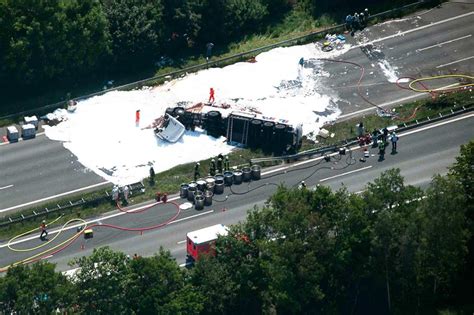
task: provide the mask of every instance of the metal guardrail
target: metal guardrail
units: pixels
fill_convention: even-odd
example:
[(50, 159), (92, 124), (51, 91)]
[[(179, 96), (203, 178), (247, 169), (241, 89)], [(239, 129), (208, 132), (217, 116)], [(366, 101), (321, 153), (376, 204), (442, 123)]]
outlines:
[[(253, 56), (257, 54), (274, 48), (308, 42), (314, 40), (318, 37), (344, 28), (344, 24), (339, 24), (320, 31), (313, 32), (275, 43), (216, 60), (192, 66), (164, 74), (155, 76), (141, 80), (82, 96), (72, 99), (78, 101), (95, 96), (99, 96), (111, 91), (115, 91), (130, 90), (153, 84), (161, 80), (176, 78), (184, 74), (216, 66), (220, 66), (238, 61)], [(66, 101), (62, 101), (51, 104), (45, 106), (0, 117), (0, 119), (7, 119), (16, 117), (45, 111), (46, 110), (60, 107), (64, 107)], [(428, 0), (422, 0), (397, 8), (378, 13), (370, 16), (369, 20), (381, 17), (389, 16), (395, 13), (429, 2)]]
[[(70, 201), (62, 205), (58, 204), (53, 208), (44, 208), (40, 210), (34, 210), (29, 214), (21, 214), (15, 217), (9, 217), (5, 220), (0, 223), (0, 227), (8, 226), (8, 225), (33, 219), (51, 214), (60, 212), (62, 213), (76, 208), (79, 206), (85, 206), (97, 204), (104, 202), (108, 200), (112, 200), (112, 195), (105, 191), (104, 195), (93, 199), (88, 200), (83, 198), (79, 199), (75, 201)], [(133, 195), (139, 194), (143, 192), (145, 186), (140, 182), (128, 185)]]
[[(293, 161), (305, 158), (309, 158), (316, 155), (322, 155), (328, 152), (335, 152), (342, 147), (349, 147), (359, 143), (357, 137), (346, 139), (332, 145), (304, 151), (297, 154), (273, 157), (251, 159), (252, 164), (264, 163), (269, 162), (284, 161), (288, 160)], [(470, 104), (463, 106), (462, 109), (455, 111), (451, 109), (444, 114), (440, 112), (437, 116), (433, 117), (428, 116), (422, 119), (413, 120), (407, 123), (398, 124), (396, 130), (399, 132), (415, 128), (442, 120), (474, 110), (474, 103), (470, 103)]]

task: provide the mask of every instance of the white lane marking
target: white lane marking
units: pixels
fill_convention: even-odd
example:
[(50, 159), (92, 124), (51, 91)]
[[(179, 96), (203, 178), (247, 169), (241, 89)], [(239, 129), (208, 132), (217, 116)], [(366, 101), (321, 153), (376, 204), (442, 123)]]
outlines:
[(208, 210), (210, 211), (201, 212), (203, 213), (198, 213), (198, 214), (183, 218), (176, 220), (173, 221), (168, 224), (172, 224), (187, 220), (204, 215), (209, 214), (214, 212), (214, 210)]
[[(474, 112), (472, 114), (460, 117), (436, 124), (406, 132), (398, 135), (401, 137), (423, 131), (443, 125), (469, 118), (474, 116)], [(99, 221), (103, 221), (119, 216), (126, 214), (125, 212), (118, 212), (108, 216), (102, 217), (94, 220), (86, 221), (86, 224), (95, 223)], [(325, 157), (319, 157), (312, 159), (308, 160), (295, 164), (280, 168), (283, 169), (288, 169), (298, 165), (309, 163), (323, 158)], [(33, 236), (31, 237), (25, 238), (11, 243), (10, 245), (13, 245), (37, 238), (37, 236)], [(151, 204), (147, 204), (127, 211), (131, 212), (140, 211)], [(70, 229), (74, 229), (84, 224), (77, 224), (70, 227), (64, 229), (65, 231)], [(360, 146), (355, 146), (349, 150), (354, 151), (360, 149)], [(209, 213), (215, 210), (211, 210), (209, 211), (197, 214), (196, 216), (198, 216)], [(181, 198), (177, 196), (167, 200), (173, 201)], [(56, 229), (48, 234), (53, 234), (58, 232), (62, 229)], [(0, 246), (0, 248), (8, 246), (5, 244)], [(336, 152), (330, 155), (334, 155), (339, 154)], [(183, 219), (191, 218), (195, 216), (191, 216)], [(179, 221), (177, 220), (170, 223), (170, 224)], [(262, 173), (262, 175), (269, 173)], [(178, 220), (182, 222), (182, 219)]]
[(454, 64), (459, 63), (464, 61), (469, 60), (474, 58), (474, 56), (469, 56), (471, 57), (467, 57), (456, 61), (451, 62), (446, 64), (440, 65), (436, 67), (437, 69), (440, 68)]
[(401, 137), (409, 135), (431, 129), (437, 127), (454, 122), (465, 119), (469, 118), (474, 117), (474, 113), (471, 113), (471, 114), (464, 116), (452, 119), (452, 120), (442, 122), (417, 129), (411, 130), (413, 131), (408, 131), (398, 136), (400, 136)]
[(14, 186), (12, 183), (11, 185), (3, 186), (5, 187), (0, 187), (0, 190), (6, 189)]
[(402, 32), (398, 32), (398, 33), (381, 38), (373, 40), (368, 42), (353, 46), (349, 49), (352, 49), (359, 48), (364, 46), (382, 41), (404, 35), (421, 30), (452, 21), (469, 16), (473, 14), (474, 14), (474, 11), (472, 11), (467, 13), (456, 16), (439, 21), (435, 22), (422, 26)]
[[(424, 95), (428, 93), (429, 92), (425, 92), (423, 93), (419, 93), (409, 96), (395, 100), (383, 103), (377, 106), (383, 108), (394, 104), (406, 101), (411, 99), (423, 97)], [(378, 108), (376, 107), (371, 107), (343, 115), (338, 116), (336, 120), (337, 121), (341, 119), (341, 118), (345, 118), (350, 117), (356, 115), (360, 113), (376, 110)], [(445, 89), (457, 86), (460, 84), (458, 83), (454, 83), (449, 85), (448, 85), (434, 89), (432, 90), (436, 91)]]
[(354, 170), (344, 173), (329, 177), (325, 178), (320, 180), (320, 182), (323, 182), (332, 179), (340, 177), (357, 172), (372, 168), (373, 166), (371, 165), (369, 166)]
[(266, 172), (262, 172), (261, 174), (262, 176), (274, 173), (280, 171), (287, 169), (289, 167), (280, 167), (282, 168), (273, 169), (275, 170), (270, 170)]
[[(0, 142), (0, 146), (10, 144), (10, 142), (2, 142), (1, 144)], [(45, 132), (41, 132), (35, 135), (37, 136), (37, 137), (45, 134)], [(20, 138), (19, 137), (18, 142), (22, 141), (26, 141), (22, 138)], [(27, 139), (25, 140), (29, 140), (31, 139)]]
[(103, 182), (84, 187), (70, 191), (51, 196), (36, 200), (22, 204), (3, 209), (0, 209), (0, 213), (12, 210), (26, 206), (45, 201), (71, 194), (85, 190), (92, 188), (98, 187), (111, 183), (107, 181), (106, 181), (104, 182)]
[(177, 244), (182, 244), (186, 242), (186, 240), (181, 240), (183, 241), (178, 241)]
[(468, 38), (472, 36), (472, 34), (468, 34), (470, 35), (463, 36), (455, 39), (450, 40), (440, 43), (423, 48), (415, 50), (418, 52), (421, 52), (432, 48), (444, 46), (442, 45), (450, 43), (457, 41)]

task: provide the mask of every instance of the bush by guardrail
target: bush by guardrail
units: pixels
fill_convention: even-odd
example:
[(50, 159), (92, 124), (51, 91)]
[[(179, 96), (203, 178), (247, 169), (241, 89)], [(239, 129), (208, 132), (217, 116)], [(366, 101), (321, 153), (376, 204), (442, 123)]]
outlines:
[[(117, 91), (130, 90), (152, 85), (179, 77), (188, 73), (193, 72), (211, 67), (220, 67), (250, 58), (260, 53), (279, 47), (289, 46), (311, 42), (320, 38), (329, 33), (336, 32), (344, 28), (344, 24), (340, 24), (322, 30), (275, 43), (223, 58), (192, 66), (164, 74), (152, 77), (93, 93), (75, 98), (73, 100), (78, 101), (92, 97), (102, 95), (111, 91)], [(430, 2), (421, 0), (416, 2), (397, 8), (378, 13), (370, 16), (369, 20), (374, 20), (378, 18), (387, 18), (400, 15), (405, 11)], [(5, 119), (9, 119), (26, 115), (36, 114), (40, 115), (52, 109), (64, 107), (66, 101), (61, 101), (56, 103), (50, 104), (37, 108), (1, 117), (0, 120)]]

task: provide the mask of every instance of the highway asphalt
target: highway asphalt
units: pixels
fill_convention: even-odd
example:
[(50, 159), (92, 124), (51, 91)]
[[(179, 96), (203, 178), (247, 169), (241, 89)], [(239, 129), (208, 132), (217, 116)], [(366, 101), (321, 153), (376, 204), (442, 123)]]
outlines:
[[(33, 139), (7, 145), (0, 146), (0, 209), (4, 210), (21, 204), (55, 195), (104, 182), (102, 178), (84, 167), (71, 152), (64, 148), (61, 142), (49, 140), (46, 136), (40, 136)], [(8, 213), (13, 211), (0, 211), (0, 218)]]
[[(407, 76), (416, 78), (446, 74), (465, 74), (472, 75), (474, 68), (474, 59), (464, 59), (469, 57), (474, 58), (474, 12), (472, 6), (447, 2), (443, 7), (421, 12), (405, 18), (376, 25), (356, 34), (354, 38), (347, 37), (350, 44), (354, 44), (350, 51), (341, 56), (341, 59), (357, 63), (365, 67), (365, 75), (361, 83), (361, 93), (377, 105), (390, 106), (426, 96), (427, 95), (400, 89), (397, 85), (387, 80), (380, 63), (391, 66), (399, 77)], [(348, 117), (352, 114), (371, 107), (357, 95), (357, 85), (360, 75), (360, 69), (351, 65), (341, 63), (325, 62), (323, 69), (327, 70), (330, 75), (321, 81), (336, 91), (338, 97), (342, 100), (337, 104), (342, 111), (342, 118)], [(457, 82), (452, 80), (441, 80), (427, 83), (429, 87), (436, 88), (452, 84)]]
[[(452, 73), (472, 73), (473, 59), (465, 59), (473, 56), (474, 39), (472, 35), (474, 28), (474, 13), (472, 5), (448, 2), (440, 8), (420, 12), (401, 21), (384, 23), (371, 27), (347, 40), (355, 46), (340, 58), (358, 63), (366, 68), (366, 76), (362, 82), (363, 91), (370, 100), (378, 104), (390, 105), (415, 99), (426, 95), (400, 89), (388, 81), (379, 65), (384, 59), (401, 76), (423, 76)], [(39, 136), (35, 139), (12, 144), (0, 145), (0, 218), (27, 206), (30, 207), (39, 201), (73, 191), (91, 188), (104, 182), (102, 178), (84, 168), (68, 150), (62, 147), (61, 143), (52, 141), (43, 136)], [(342, 112), (341, 120), (351, 115), (362, 115), (373, 108), (358, 96), (356, 86), (360, 73), (356, 67), (332, 62), (324, 62), (322, 68), (330, 74), (328, 78), (321, 77), (326, 87), (320, 93), (334, 94), (340, 99), (338, 105)], [(446, 81), (439, 84), (450, 84), (454, 81)]]
[[(255, 206), (262, 206), (270, 195), (276, 190), (276, 185), (296, 186), (303, 179), (311, 188), (318, 184), (327, 185), (335, 189), (345, 186), (351, 192), (360, 192), (383, 171), (399, 167), (407, 183), (426, 188), (434, 174), (445, 174), (459, 152), (460, 145), (466, 143), (474, 138), (474, 113), (470, 113), (401, 133), (398, 154), (391, 155), (388, 149), (384, 161), (378, 161), (375, 149), (369, 150), (372, 155), (366, 162), (359, 162), (363, 150), (354, 149), (352, 155), (335, 155), (330, 162), (323, 161), (322, 157), (263, 170), (261, 180), (232, 187), (233, 191), (243, 193), (252, 190), (244, 195), (231, 195), (228, 187), (223, 195), (216, 196), (212, 206), (199, 211), (192, 208), (181, 212), (176, 221), (159, 229), (143, 232), (128, 232), (102, 227), (94, 227), (94, 238), (89, 240), (79, 239), (69, 247), (48, 260), (57, 264), (59, 270), (67, 270), (74, 267), (66, 265), (72, 258), (90, 254), (94, 248), (107, 245), (114, 249), (132, 255), (136, 253), (143, 256), (153, 255), (160, 246), (170, 250), (179, 263), (185, 262), (185, 246), (183, 242), (187, 232), (215, 224), (234, 224), (245, 219), (247, 211)], [(131, 228), (137, 228), (155, 225), (165, 222), (176, 213), (176, 208), (170, 204), (162, 206), (155, 206), (144, 212), (133, 214), (124, 214), (117, 211), (112, 211), (92, 220), (100, 225), (109, 224)], [(5, 239), (0, 244), (0, 267), (13, 263), (39, 253), (48, 247), (55, 246), (75, 233), (75, 228), (62, 233), (55, 241), (41, 249), (28, 252), (17, 252), (7, 249)], [(42, 244), (38, 237), (37, 232), (14, 246), (23, 249)], [(181, 205), (187, 200), (178, 199), (174, 201)], [(49, 238), (55, 237), (51, 229)], [(224, 201), (227, 194), (228, 200)]]

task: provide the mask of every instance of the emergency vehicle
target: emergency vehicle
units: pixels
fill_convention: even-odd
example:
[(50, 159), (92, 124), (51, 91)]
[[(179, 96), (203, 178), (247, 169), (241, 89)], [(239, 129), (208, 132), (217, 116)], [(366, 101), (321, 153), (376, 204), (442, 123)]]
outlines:
[(214, 245), (219, 235), (221, 236), (225, 236), (228, 234), (229, 228), (222, 224), (218, 224), (213, 226), (208, 227), (198, 230), (187, 233), (186, 243), (187, 245), (187, 256), (193, 260), (197, 261), (204, 255), (215, 255), (215, 250)]

